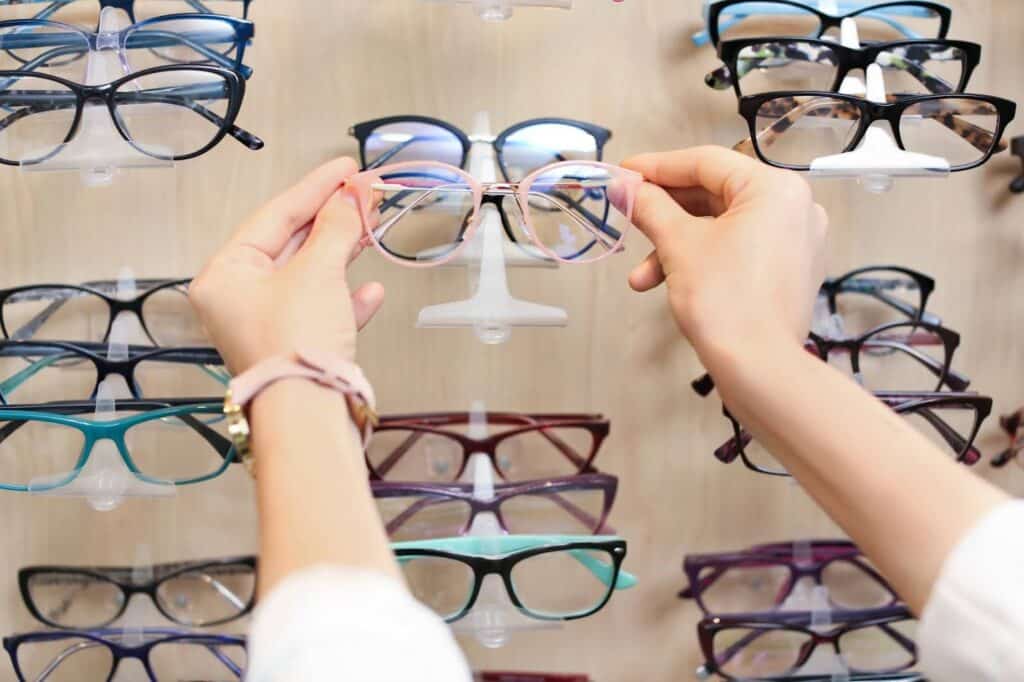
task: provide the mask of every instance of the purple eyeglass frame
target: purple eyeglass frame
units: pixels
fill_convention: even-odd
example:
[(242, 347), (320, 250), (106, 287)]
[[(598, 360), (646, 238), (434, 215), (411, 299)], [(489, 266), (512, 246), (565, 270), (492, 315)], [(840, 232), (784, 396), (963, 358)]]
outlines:
[[(816, 585), (823, 585), (823, 572), (830, 564), (840, 561), (853, 564), (887, 591), (892, 599), (884, 606), (900, 605), (901, 600), (886, 580), (872, 567), (862, 560), (864, 556), (855, 544), (847, 540), (832, 540), (827, 539), (802, 542), (784, 542), (758, 545), (739, 552), (695, 554), (684, 556), (683, 571), (690, 583), (677, 595), (683, 599), (693, 599), (705, 615), (711, 615), (711, 611), (703, 599), (703, 593), (732, 568), (773, 567), (785, 567), (789, 572), (789, 577), (774, 600), (774, 605), (778, 607), (782, 605), (802, 578), (812, 578)], [(852, 608), (832, 603), (837, 608)]]
[(430, 413), (382, 416), (374, 432), (379, 433), (391, 430), (409, 431), (418, 434), (408, 439), (380, 463), (374, 464), (367, 453), (366, 461), (371, 480), (386, 480), (389, 472), (403, 455), (424, 435), (432, 434), (445, 437), (458, 443), (463, 449), (462, 461), (452, 476), (453, 482), (461, 478), (472, 454), (483, 454), (490, 458), (495, 470), (503, 480), (508, 480), (498, 461), (496, 454), (498, 445), (504, 440), (529, 432), (541, 432), (552, 427), (585, 429), (590, 432), (592, 440), (589, 452), (579, 453), (570, 445), (550, 434), (541, 433), (572, 463), (575, 474), (597, 473), (592, 463), (610, 430), (610, 421), (600, 414), (532, 414), (508, 412), (488, 412), (485, 416), (487, 425), (518, 426), (482, 439), (476, 439), (442, 427), (470, 423), (473, 416), (466, 412), (439, 412)]
[[(606, 523), (617, 494), (618, 479), (612, 475), (594, 473), (574, 476), (494, 486), (494, 499), (484, 500), (474, 498), (472, 484), (429, 484), (382, 481), (371, 481), (372, 493), (376, 499), (420, 496), (419, 500), (385, 525), (389, 535), (395, 534), (408, 519), (431, 504), (458, 500), (470, 504), (471, 512), (465, 524), (458, 532), (459, 536), (467, 534), (477, 514), (488, 512), (493, 513), (502, 531), (508, 534), (513, 533), (506, 523), (502, 510), (503, 503), (512, 498), (524, 496), (540, 496), (549, 497), (571, 515), (582, 523), (594, 534), (611, 535), (616, 534)], [(604, 494), (601, 515), (595, 517), (558, 494), (577, 490), (599, 490)]]
[[(812, 628), (820, 614), (808, 612), (753, 613), (706, 617), (697, 626), (701, 648), (705, 658), (704, 671), (720, 675), (725, 680), (741, 680), (721, 670), (721, 666), (763, 634), (781, 630), (800, 633), (807, 636), (812, 646), (804, 645), (796, 655), (796, 663), (783, 674), (789, 675), (798, 672), (808, 661), (819, 645), (832, 645), (837, 655), (841, 655), (840, 639), (849, 632), (878, 626), (910, 655), (910, 660), (902, 666), (877, 670), (850, 669), (854, 673), (896, 673), (909, 669), (917, 663), (916, 643), (889, 625), (895, 623), (915, 619), (906, 606), (892, 606), (875, 609), (857, 610), (839, 610), (830, 612), (830, 622), (834, 625), (826, 633)], [(714, 640), (717, 633), (732, 629), (751, 630), (749, 634), (722, 652), (715, 652)]]

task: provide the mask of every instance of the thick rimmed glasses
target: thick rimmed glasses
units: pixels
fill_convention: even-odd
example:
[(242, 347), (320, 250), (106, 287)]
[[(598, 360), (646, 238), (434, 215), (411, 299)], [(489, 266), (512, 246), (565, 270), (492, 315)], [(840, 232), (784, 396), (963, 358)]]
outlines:
[(247, 79), (253, 71), (243, 63), (245, 49), (254, 35), (253, 22), (215, 15), (177, 14), (143, 21), (116, 32), (97, 33), (64, 23), (42, 20), (18, 20), (0, 21), (0, 69), (42, 72), (75, 80), (86, 78), (88, 57), (97, 50), (106, 50), (117, 57), (119, 69), (129, 73), (167, 64), (184, 65), (204, 64), (234, 70)]
[(128, 299), (118, 296), (118, 282), (111, 280), (101, 280), (80, 284), (39, 284), (0, 290), (0, 330), (4, 338), (18, 341), (37, 340), (66, 340), (102, 342), (108, 341), (114, 319), (123, 312), (137, 318), (148, 341), (159, 346), (192, 346), (205, 344), (209, 341), (188, 299), (189, 279), (140, 279), (133, 283), (137, 292)]
[(805, 37), (818, 38), (830, 31), (838, 31), (844, 19), (855, 19), (861, 39), (866, 42), (873, 42), (920, 38), (944, 38), (949, 30), (952, 12), (949, 8), (939, 3), (914, 0), (891, 1), (869, 0), (836, 0), (837, 13), (820, 11), (813, 0), (719, 0), (709, 4), (706, 11), (706, 33), (695, 35), (695, 42), (703, 44), (709, 41), (717, 47), (721, 41), (751, 37)]
[(589, 533), (609, 535), (615, 532), (605, 525), (616, 495), (618, 480), (613, 476), (598, 474), (584, 475), (495, 486), (491, 497), (485, 500), (475, 497), (473, 484), (426, 484), (372, 481), (372, 491), (389, 536), (395, 540), (442, 538), (464, 535), (469, 532), (477, 516), (482, 513), (493, 514), (501, 530), (509, 534), (526, 535), (549, 533), (576, 535)]
[(750, 138), (736, 145), (736, 150), (759, 158), (770, 165), (786, 169), (808, 171), (816, 159), (852, 151), (860, 145), (870, 127), (877, 122), (887, 122), (898, 147), (905, 151), (941, 157), (948, 160), (952, 171), (963, 171), (978, 167), (988, 161), (994, 153), (1005, 148), (1001, 141), (1005, 128), (1015, 116), (1016, 105), (1009, 100), (986, 95), (966, 94), (905, 96), (883, 105), (854, 96), (830, 92), (798, 91), (782, 91), (742, 97), (740, 101), (740, 113), (748, 122)]
[(832, 319), (828, 322), (845, 334), (862, 334), (887, 323), (907, 320), (924, 322), (936, 326), (941, 326), (941, 318), (927, 311), (927, 304), (935, 288), (935, 280), (924, 274), (904, 267), (888, 265), (879, 265), (859, 268), (825, 281), (819, 291), (819, 297), (827, 306), (828, 312)]
[[(991, 398), (972, 393), (936, 392), (878, 392), (875, 396), (904, 418), (939, 449), (951, 455), (956, 462), (971, 466), (981, 460), (981, 454), (973, 445), (982, 424), (991, 412), (993, 402)], [(790, 476), (787, 470), (740, 425), (727, 409), (723, 411), (730, 422), (734, 436), (714, 451), (715, 457), (723, 463), (732, 463), (739, 458), (749, 470), (775, 476)]]
[(144, 567), (102, 567), (36, 566), (21, 568), (18, 573), (18, 584), (26, 607), (37, 620), (48, 626), (64, 629), (94, 629), (107, 627), (123, 615), (132, 596), (138, 594), (146, 596), (168, 620), (186, 627), (210, 627), (224, 624), (243, 617), (252, 610), (255, 597), (256, 573), (256, 557), (247, 556), (227, 559), (180, 562)]
[(898, 672), (912, 667), (917, 661), (915, 640), (916, 622), (906, 606), (893, 606), (870, 610), (834, 611), (826, 613), (828, 625), (820, 625), (823, 614), (808, 612), (755, 613), (707, 617), (698, 624), (698, 633), (705, 660), (704, 670), (709, 673), (716, 673), (728, 680), (760, 679), (797, 673), (811, 658), (819, 647), (830, 647), (853, 673)]
[(724, 89), (732, 85), (738, 97), (782, 90), (837, 91), (849, 73), (855, 70), (866, 70), (869, 65), (878, 63), (884, 70), (887, 91), (898, 95), (915, 94), (947, 94), (964, 91), (974, 70), (980, 62), (981, 46), (973, 42), (942, 40), (914, 40), (871, 44), (859, 49), (848, 48), (831, 41), (803, 38), (750, 38), (723, 42), (718, 51), (724, 66), (708, 75), (705, 82), (712, 88)]
[(0, 408), (0, 490), (24, 492), (47, 492), (72, 484), (86, 467), (97, 446), (110, 441), (130, 474), (143, 483), (158, 485), (184, 485), (204, 482), (218, 476), (237, 460), (223, 417), (223, 401), (198, 402), (194, 399), (117, 400), (114, 418), (106, 420), (85, 418), (81, 415), (96, 415), (97, 403), (93, 401), (53, 403)]
[(24, 18), (49, 19), (91, 26), (96, 24), (101, 9), (112, 8), (124, 11), (133, 22), (169, 14), (186, 13), (196, 13), (226, 15), (243, 18), (247, 18), (252, 0), (146, 0), (138, 2), (134, 0), (0, 0), (0, 18), (14, 18), (15, 10), (22, 10)]
[(201, 65), (184, 66), (168, 65), (135, 72), (108, 84), (90, 86), (42, 73), (18, 71), (0, 71), (0, 110), (6, 114), (0, 120), (0, 145), (4, 150), (0, 162), (9, 165), (35, 165), (50, 160), (75, 138), (85, 114), (95, 114), (94, 107), (105, 106), (118, 134), (141, 154), (162, 160), (177, 161), (194, 158), (210, 150), (228, 135), (253, 151), (263, 148), (263, 141), (234, 124), (245, 94), (245, 80), (233, 70)]
[(382, 118), (357, 124), (348, 131), (359, 141), (360, 158), (364, 169), (372, 169), (388, 164), (413, 161), (432, 161), (465, 168), (472, 143), (487, 142), (493, 146), (499, 167), (506, 182), (518, 182), (534, 170), (553, 163), (568, 161), (602, 161), (604, 147), (612, 135), (610, 130), (593, 124), (564, 118), (541, 118), (524, 121), (511, 126), (492, 138), (482, 138), (469, 135), (454, 125), (435, 118), (411, 115)]
[(813, 540), (802, 543), (778, 543), (759, 545), (739, 552), (692, 554), (684, 557), (683, 570), (690, 584), (678, 595), (684, 599), (693, 599), (706, 615), (777, 611), (786, 609), (786, 603), (801, 580), (808, 579), (828, 589), (828, 597), (832, 607), (842, 609), (863, 609), (894, 605), (901, 601), (890, 586), (853, 543), (846, 540)]
[(377, 480), (451, 483), (462, 478), (472, 454), (488, 456), (500, 478), (507, 481), (525, 481), (595, 472), (592, 463), (610, 428), (609, 421), (600, 415), (492, 413), (485, 414), (487, 432), (481, 435), (471, 413), (445, 413), (382, 416), (366, 451), (366, 458), (371, 477)]
[(401, 265), (414, 267), (437, 266), (453, 258), (471, 239), (480, 221), (482, 204), (508, 201), (502, 214), (508, 234), (520, 228), (537, 249), (539, 256), (569, 263), (594, 262), (621, 250), (626, 228), (630, 225), (636, 192), (643, 181), (641, 174), (600, 162), (568, 161), (538, 168), (519, 182), (481, 183), (460, 168), (442, 163), (410, 162), (384, 166), (351, 176), (344, 185), (357, 200), (366, 234), (364, 244), (372, 243), (385, 257)]
[(111, 376), (122, 376), (133, 398), (152, 398), (187, 395), (215, 395), (225, 390), (230, 379), (219, 354), (214, 348), (158, 348), (131, 346), (124, 348), (124, 357), (108, 358), (109, 347), (101, 343), (29, 342), (0, 341), (0, 405), (18, 402), (22, 404), (50, 402), (71, 399), (94, 399), (101, 382)]
[[(971, 380), (951, 369), (954, 354), (960, 343), (959, 334), (947, 328), (920, 321), (888, 323), (856, 336), (844, 338), (825, 338), (812, 332), (803, 346), (806, 350), (826, 362), (839, 357), (848, 356), (849, 373), (867, 390), (886, 392), (911, 392), (938, 391), (945, 387), (962, 392), (970, 385)], [(692, 387), (701, 396), (708, 396), (714, 388), (714, 380), (706, 374), (692, 382)]]
[(448, 622), (457, 621), (469, 613), (478, 598), (484, 579), (489, 575), (500, 575), (511, 601), (524, 615), (541, 620), (572, 620), (590, 616), (604, 607), (615, 590), (633, 587), (638, 581), (620, 568), (626, 553), (626, 543), (622, 538), (603, 536), (507, 536), (468, 537), (395, 543), (392, 546), (413, 595)]
[(240, 636), (199, 634), (172, 629), (149, 628), (141, 630), (109, 630), (38, 632), (5, 637), (3, 644), (11, 659), (19, 682), (34, 682), (38, 680), (73, 680), (82, 682), (114, 679), (120, 663), (126, 659), (134, 659), (141, 663), (148, 682), (172, 682), (176, 680), (206, 680), (241, 679), (247, 664), (246, 639)]

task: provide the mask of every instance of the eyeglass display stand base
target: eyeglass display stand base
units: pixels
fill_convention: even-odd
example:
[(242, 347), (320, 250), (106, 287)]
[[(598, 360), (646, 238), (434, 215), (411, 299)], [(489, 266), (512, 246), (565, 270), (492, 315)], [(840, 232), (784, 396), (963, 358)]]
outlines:
[[(523, 615), (511, 602), (499, 576), (489, 575), (483, 584), (477, 601), (470, 613), (452, 625), (453, 632), (460, 635), (472, 635), (484, 648), (497, 649), (506, 645), (514, 633), (530, 631), (558, 630), (563, 626), (558, 622), (536, 620)], [(481, 500), (494, 500), (495, 471), (490, 459), (485, 455), (477, 453), (471, 456), (466, 476), (473, 485), (474, 497)], [(467, 437), (485, 440), (488, 436), (486, 409), (483, 401), (475, 401), (470, 410), (470, 421)], [(497, 520), (491, 512), (478, 514), (468, 534), (479, 537), (501, 537), (503, 532)]]
[[(26, 172), (79, 171), (84, 186), (93, 187), (111, 185), (120, 170), (138, 168), (174, 168), (173, 155), (170, 149), (162, 151), (163, 159), (140, 152), (121, 136), (114, 126), (109, 109), (105, 104), (89, 103), (83, 107), (81, 119), (74, 138), (48, 153), (48, 149), (33, 153), (28, 149), (25, 155), (29, 157), (46, 156), (41, 162), (21, 164), (21, 169)], [(95, 48), (87, 56), (86, 85), (100, 85), (112, 82), (130, 73), (127, 58), (123, 50), (119, 48), (116, 37), (105, 41), (104, 36), (116, 36), (118, 32), (132, 24), (125, 11), (106, 6), (100, 13), (99, 34)], [(167, 109), (162, 109), (160, 113), (161, 120), (167, 119)], [(161, 150), (150, 150), (160, 155)]]
[[(946, 177), (952, 171), (949, 161), (944, 158), (910, 152), (900, 149), (889, 132), (876, 124), (868, 129), (860, 146), (854, 151), (815, 159), (811, 164), (810, 177), (827, 178), (856, 179), (869, 193), (883, 193), (891, 190), (897, 178), (923, 177), (934, 178)], [(854, 77), (847, 77), (840, 89), (840, 93), (866, 97), (871, 102), (882, 104), (887, 102), (885, 81), (881, 66), (873, 64), (866, 69), (866, 84)], [(856, 22), (848, 17), (842, 24), (842, 45), (858, 50), (861, 46)]]
[[(70, 472), (32, 479), (28, 486), (30, 495), (83, 498), (94, 511), (110, 511), (119, 507), (126, 498), (168, 498), (178, 494), (175, 485), (144, 482), (129, 471), (116, 444), (110, 440), (100, 440), (93, 444), (91, 454), (84, 468), (76, 475)], [(98, 385), (93, 420), (97, 422), (109, 421), (117, 417), (116, 400), (130, 397), (131, 393), (122, 376), (109, 376)], [(139, 325), (137, 318), (122, 313), (113, 321), (108, 342), (108, 356), (110, 360), (121, 361), (128, 359), (129, 339), (136, 337), (141, 330), (132, 328)], [(121, 298), (133, 298), (136, 294), (135, 279), (129, 268), (125, 268), (119, 277), (117, 295)], [(65, 484), (61, 483), (73, 476), (73, 480)]]
[[(448, 328), (471, 327), (481, 342), (493, 345), (507, 342), (514, 327), (562, 327), (568, 325), (568, 315), (563, 309), (513, 298), (509, 290), (506, 267), (556, 267), (550, 259), (532, 256), (530, 251), (521, 249), (505, 239), (501, 218), (495, 206), (488, 204), (483, 207), (479, 226), (471, 241), (464, 249), (468, 255), (462, 261), (467, 267), (472, 296), (465, 300), (428, 306), (419, 312), (417, 328)], [(470, 151), (469, 168), (472, 175), (483, 183), (497, 181), (496, 164), (493, 148), (490, 144), (474, 143)], [(482, 112), (476, 115), (475, 136), (490, 140), (489, 114)]]
[(531, 7), (554, 8), (570, 10), (574, 5), (574, 0), (424, 0), (433, 3), (438, 3), (442, 2), (472, 5), (477, 13), (483, 20), (493, 22), (503, 21), (513, 17), (515, 7)]

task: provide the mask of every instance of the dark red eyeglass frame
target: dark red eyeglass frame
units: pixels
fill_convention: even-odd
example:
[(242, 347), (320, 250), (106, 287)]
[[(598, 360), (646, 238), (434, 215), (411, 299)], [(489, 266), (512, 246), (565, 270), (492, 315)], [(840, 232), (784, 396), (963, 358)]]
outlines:
[(783, 604), (801, 579), (810, 578), (818, 585), (823, 585), (823, 572), (830, 564), (840, 561), (853, 564), (887, 591), (892, 598), (886, 606), (900, 604), (901, 600), (887, 581), (869, 564), (863, 561), (864, 556), (857, 546), (849, 540), (811, 540), (803, 542), (784, 542), (758, 545), (738, 552), (693, 554), (684, 557), (683, 571), (690, 583), (679, 594), (680, 599), (693, 599), (705, 615), (710, 615), (711, 611), (703, 601), (703, 593), (732, 568), (773, 567), (783, 567), (789, 571), (789, 578), (776, 598), (776, 606)]
[[(452, 477), (453, 482), (463, 475), (471, 455), (479, 453), (488, 456), (500, 477), (507, 480), (496, 454), (498, 445), (504, 440), (529, 432), (539, 432), (572, 463), (576, 474), (597, 473), (592, 463), (610, 430), (610, 421), (600, 414), (530, 414), (507, 412), (488, 412), (485, 416), (487, 425), (514, 427), (483, 439), (476, 439), (443, 427), (470, 424), (475, 417), (467, 412), (441, 412), (433, 413), (382, 416), (374, 431), (378, 434), (387, 431), (408, 431), (414, 434), (379, 464), (374, 464), (367, 455), (366, 461), (371, 480), (387, 480), (387, 474), (399, 460), (422, 436), (430, 434), (445, 437), (459, 444), (463, 449), (462, 461)], [(554, 427), (583, 429), (589, 431), (592, 439), (589, 452), (579, 453), (555, 435), (543, 431)]]
[[(502, 504), (512, 498), (526, 496), (544, 496), (552, 499), (569, 514), (585, 525), (594, 534), (615, 535), (614, 530), (607, 526), (606, 522), (614, 503), (618, 486), (618, 479), (612, 475), (595, 473), (518, 483), (495, 485), (493, 499), (483, 500), (474, 497), (474, 486), (470, 484), (448, 484), (410, 483), (391, 481), (371, 481), (371, 488), (375, 499), (419, 496), (419, 500), (385, 525), (389, 536), (398, 531), (402, 523), (432, 504), (438, 504), (458, 499), (470, 505), (471, 513), (457, 535), (467, 534), (478, 513), (492, 512), (503, 532), (511, 533), (503, 514)], [(603, 494), (602, 512), (596, 517), (564, 498), (559, 494), (579, 490), (600, 490)]]

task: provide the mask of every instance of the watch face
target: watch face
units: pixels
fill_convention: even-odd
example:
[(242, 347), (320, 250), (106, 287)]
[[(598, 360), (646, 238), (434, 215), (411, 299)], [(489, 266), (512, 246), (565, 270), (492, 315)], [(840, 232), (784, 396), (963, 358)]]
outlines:
[(250, 438), (251, 434), (250, 427), (243, 408), (234, 402), (230, 389), (225, 396), (224, 413), (226, 419), (228, 433), (233, 444), (236, 455), (241, 461), (251, 475), (255, 476), (255, 470), (253, 464), (250, 446)]

